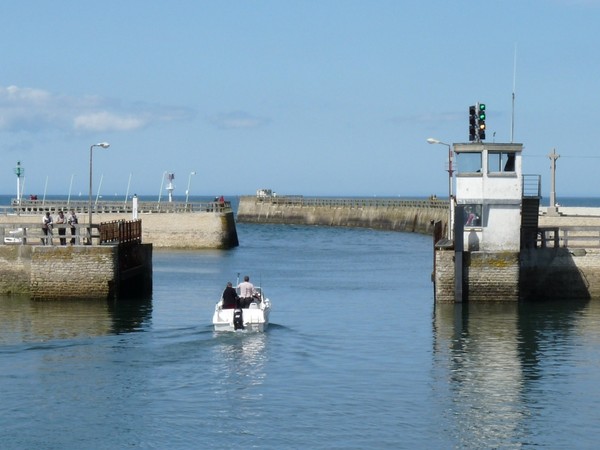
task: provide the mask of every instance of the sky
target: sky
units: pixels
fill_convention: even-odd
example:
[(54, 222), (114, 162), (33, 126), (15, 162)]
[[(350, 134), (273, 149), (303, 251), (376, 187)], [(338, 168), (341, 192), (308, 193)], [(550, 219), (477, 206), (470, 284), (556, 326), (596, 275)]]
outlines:
[(563, 196), (600, 196), (600, 141), (594, 138), (600, 115), (600, 0), (432, 0), (428, 1), (382, 0), (176, 0), (31, 1), (3, 0), (0, 33), (0, 194), (16, 196), (16, 162), (24, 168), (23, 195), (89, 195), (90, 147), (99, 142), (110, 142), (110, 148), (92, 147), (93, 193), (107, 199), (128, 195), (165, 195), (165, 173), (174, 173), (175, 195), (226, 195), (251, 195), (263, 187), (284, 195), (327, 196), (448, 196), (448, 147), (425, 142), (430, 136), (446, 143), (468, 142), (468, 107), (478, 102), (487, 104), (487, 142), (522, 142), (524, 173), (542, 175), (542, 195), (548, 199), (550, 187), (550, 151), (557, 151), (556, 200)]

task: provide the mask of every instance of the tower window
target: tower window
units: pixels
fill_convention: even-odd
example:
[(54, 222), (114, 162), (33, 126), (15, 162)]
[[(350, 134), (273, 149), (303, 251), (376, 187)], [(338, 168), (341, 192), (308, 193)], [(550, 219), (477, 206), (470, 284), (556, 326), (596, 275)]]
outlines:
[(515, 172), (515, 164), (516, 156), (514, 152), (488, 152), (488, 172)]

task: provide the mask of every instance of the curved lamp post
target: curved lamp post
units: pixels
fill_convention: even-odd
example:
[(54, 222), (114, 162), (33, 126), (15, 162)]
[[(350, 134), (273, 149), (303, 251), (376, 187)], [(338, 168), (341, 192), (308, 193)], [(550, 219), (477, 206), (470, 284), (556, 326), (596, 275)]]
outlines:
[(158, 199), (158, 203), (157, 207), (160, 207), (160, 204), (162, 195), (162, 191), (164, 184), (164, 180), (167, 173), (167, 171), (164, 171), (161, 178), (161, 184)]
[(196, 173), (195, 171), (191, 171), (188, 178), (188, 183), (186, 193), (186, 200), (185, 202), (187, 207), (188, 202), (191, 179), (192, 175), (196, 175)]
[(430, 144), (437, 144), (444, 145), (448, 147), (448, 166), (449, 182), (448, 186), (449, 200), (449, 216), (448, 229), (447, 231), (449, 240), (452, 238), (452, 225), (453, 227), (452, 218), (453, 195), (452, 182), (453, 171), (452, 160), (452, 147), (451, 145), (433, 138), (428, 138), (427, 141)]
[(94, 144), (90, 146), (90, 157), (89, 180), (89, 198), (88, 202), (89, 224), (89, 229), (90, 243), (91, 245), (92, 225), (92, 187), (93, 161), (92, 157), (93, 153), (93, 147), (100, 147), (105, 149), (111, 146), (106, 142), (102, 142), (100, 143)]

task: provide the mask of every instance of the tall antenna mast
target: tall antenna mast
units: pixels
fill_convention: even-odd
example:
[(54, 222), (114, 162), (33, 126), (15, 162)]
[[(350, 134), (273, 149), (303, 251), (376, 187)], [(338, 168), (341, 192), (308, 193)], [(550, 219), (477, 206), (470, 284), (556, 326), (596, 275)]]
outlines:
[(515, 113), (515, 101), (516, 79), (516, 64), (517, 52), (516, 43), (515, 46), (514, 52), (513, 75), (513, 80), (512, 101), (512, 105), (511, 128), (511, 143), (515, 142), (514, 141), (514, 135)]

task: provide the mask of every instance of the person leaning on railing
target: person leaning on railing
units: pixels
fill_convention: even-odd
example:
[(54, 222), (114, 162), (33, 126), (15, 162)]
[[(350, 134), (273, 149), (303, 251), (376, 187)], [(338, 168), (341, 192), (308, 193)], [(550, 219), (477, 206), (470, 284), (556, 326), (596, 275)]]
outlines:
[(76, 214), (74, 210), (72, 209), (71, 209), (67, 218), (67, 222), (70, 226), (71, 233), (72, 237), (69, 244), (74, 245), (75, 243), (76, 227), (74, 226), (78, 224), (78, 219)]
[[(63, 227), (65, 226), (61, 226), (58, 230), (59, 236), (61, 236), (60, 239), (60, 245), (66, 245), (66, 238), (64, 237), (66, 233), (66, 228)], [(57, 219), (56, 220), (56, 224), (64, 225), (65, 223), (65, 219), (64, 214), (62, 210), (59, 210)]]
[(42, 230), (45, 237), (41, 238), (42, 245), (48, 245), (52, 243), (52, 231), (53, 221), (50, 212), (46, 212), (42, 220)]

